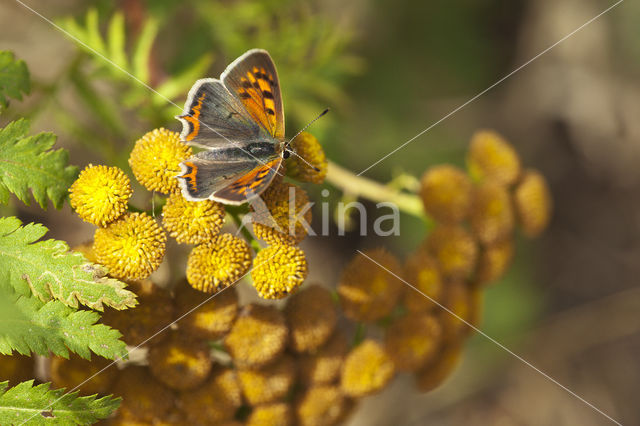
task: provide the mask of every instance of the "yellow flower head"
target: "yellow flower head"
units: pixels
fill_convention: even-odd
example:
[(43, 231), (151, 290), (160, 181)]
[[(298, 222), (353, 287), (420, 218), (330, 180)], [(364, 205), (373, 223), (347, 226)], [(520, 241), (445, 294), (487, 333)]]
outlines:
[(210, 377), (205, 384), (192, 391), (181, 392), (178, 397), (178, 403), (185, 414), (187, 420), (186, 424), (200, 425), (209, 424), (222, 424), (226, 421), (231, 421), (234, 417), (235, 413), (242, 403), (242, 397), (240, 388), (235, 371), (230, 368), (215, 367)]
[(430, 233), (425, 242), (424, 248), (437, 260), (442, 274), (445, 278), (455, 279), (468, 277), (474, 269), (476, 264), (478, 248), (476, 242), (470, 234), (463, 228), (459, 226), (451, 226), (439, 225)]
[(513, 231), (515, 220), (510, 197), (505, 187), (489, 180), (482, 183), (475, 188), (473, 202), (470, 217), (470, 222), (473, 233), (479, 241), (487, 245), (493, 244), (510, 237)]
[(482, 250), (478, 263), (478, 267), (475, 278), (474, 283), (480, 285), (489, 283), (497, 280), (503, 276), (510, 264), (513, 257), (514, 251), (513, 243), (511, 239), (505, 239), (504, 241), (488, 246)]
[(180, 163), (192, 156), (192, 148), (180, 141), (179, 134), (160, 127), (147, 133), (136, 142), (129, 159), (129, 164), (136, 178), (146, 189), (163, 193), (178, 192), (179, 184), (175, 176), (180, 173)]
[(436, 260), (423, 249), (419, 249), (408, 258), (405, 264), (404, 274), (406, 281), (425, 295), (422, 294), (410, 287), (407, 287), (404, 293), (404, 303), (406, 308), (411, 312), (426, 312), (433, 309), (437, 306), (431, 299), (437, 302), (441, 302), (443, 294), (443, 284), (439, 269)]
[(247, 426), (291, 426), (293, 422), (292, 410), (289, 404), (282, 402), (278, 402), (274, 403), (266, 404), (254, 407), (246, 423)]
[[(303, 132), (294, 139), (291, 145), (295, 153), (286, 161), (287, 169), (287, 175), (297, 180), (319, 184), (323, 182), (327, 173), (328, 163), (324, 152), (321, 145), (313, 135), (307, 132)], [(317, 170), (310, 166), (316, 166)]]
[(385, 348), (390, 357), (393, 361), (397, 369), (401, 371), (414, 371), (418, 369), (431, 359), (437, 352), (440, 347), (442, 335), (442, 328), (436, 317), (427, 313), (414, 313), (395, 320), (386, 331), (385, 338)]
[(229, 234), (219, 234), (209, 241), (195, 247), (191, 252), (188, 259), (186, 274), (189, 284), (194, 288), (202, 292), (213, 293), (233, 284), (245, 275), (251, 265), (251, 256), (249, 247), (244, 240)]
[(225, 212), (223, 205), (214, 201), (209, 200), (197, 201), (189, 201), (184, 198), (180, 192), (175, 192), (170, 195), (163, 209), (163, 225), (171, 237), (175, 238), (178, 243), (199, 244), (212, 239), (216, 235), (218, 234), (224, 222)]
[(514, 197), (514, 201), (520, 225), (525, 235), (529, 237), (534, 237), (538, 235), (547, 227), (550, 220), (552, 207), (552, 198), (545, 177), (535, 170), (527, 170), (515, 190)]
[(515, 183), (519, 176), (521, 167), (519, 158), (514, 148), (496, 132), (490, 131), (478, 131), (473, 135), (470, 146), (467, 158), (467, 163), (471, 176), (477, 180), (493, 180), (501, 184), (509, 185)]
[(301, 382), (308, 385), (315, 384), (329, 384), (338, 378), (348, 349), (347, 339), (340, 330), (336, 330), (328, 342), (314, 353), (301, 355), (297, 358), (298, 364), (298, 374)]
[(83, 220), (98, 226), (104, 226), (122, 216), (127, 209), (127, 204), (132, 194), (129, 177), (118, 167), (96, 166), (90, 165), (81, 171), (77, 179), (70, 188), (70, 205)]
[(262, 240), (269, 244), (297, 244), (305, 238), (308, 232), (307, 228), (310, 224), (312, 214), (307, 194), (303, 189), (297, 186), (283, 181), (273, 182), (261, 196), (269, 212), (255, 211), (254, 215), (253, 230), (257, 238)]
[(205, 342), (185, 335), (177, 331), (172, 331), (164, 341), (151, 347), (148, 354), (149, 367), (153, 375), (160, 381), (170, 388), (178, 390), (186, 390), (195, 388), (205, 382), (212, 367), (212, 361), (209, 349)]
[(462, 355), (462, 347), (460, 342), (453, 342), (443, 347), (431, 362), (427, 363), (415, 376), (418, 389), (422, 392), (428, 392), (438, 387), (449, 378), (459, 363)]
[(466, 283), (455, 281), (447, 284), (444, 305), (450, 312), (443, 310), (440, 311), (440, 319), (443, 329), (443, 336), (446, 341), (456, 341), (461, 335), (469, 333), (471, 329), (465, 322), (470, 323), (472, 315), (472, 303), (470, 290)]
[(240, 368), (259, 367), (267, 364), (272, 361), (284, 351), (286, 344), (288, 333), (284, 316), (277, 308), (255, 304), (247, 305), (225, 338), (225, 345), (235, 364)]
[(306, 258), (304, 252), (298, 247), (286, 245), (273, 245), (259, 251), (254, 260), (254, 266), (251, 272), (251, 276), (253, 280), (253, 285), (256, 289), (260, 297), (267, 299), (281, 299), (297, 289), (304, 281), (308, 272)]
[[(393, 275), (401, 276), (402, 270), (399, 261), (391, 254), (384, 249), (369, 250), (365, 254), (384, 267), (380, 267), (362, 254), (358, 253), (344, 269), (337, 289), (345, 315), (353, 320), (371, 322), (376, 321), (390, 314), (395, 306), (405, 284)], [(386, 271), (390, 270), (393, 274)]]
[[(141, 344), (150, 337), (154, 335), (172, 321), (174, 311), (172, 297), (162, 289), (157, 286), (153, 285), (153, 290), (139, 291), (143, 287), (139, 284), (134, 284), (131, 289), (138, 295), (138, 300), (139, 304), (133, 308), (125, 310), (118, 310), (106, 308), (102, 316), (102, 322), (120, 331), (123, 335), (123, 339), (128, 345), (137, 346)], [(167, 333), (159, 333), (151, 342), (155, 344), (167, 337)]]
[[(182, 317), (178, 324), (179, 330), (198, 338), (209, 340), (218, 339), (228, 332), (236, 318), (238, 309), (238, 295), (234, 286), (226, 289), (213, 297), (209, 295), (196, 290), (185, 284), (176, 289), (175, 293), (176, 317)], [(201, 305), (205, 300), (210, 298), (210, 300)], [(197, 306), (199, 306), (196, 310), (192, 310)]]
[(128, 213), (106, 227), (97, 229), (94, 238), (94, 250), (99, 263), (109, 268), (109, 272), (113, 277), (123, 279), (139, 279), (146, 278), (158, 268), (162, 261), (166, 248), (166, 235), (153, 218), (144, 213)]
[(0, 376), (4, 382), (4, 380), (9, 380), (9, 386), (14, 386), (19, 383), (33, 378), (35, 373), (34, 371), (35, 365), (33, 358), (14, 352), (12, 355), (8, 355), (0, 354)]
[(312, 285), (301, 290), (289, 298), (284, 312), (290, 331), (291, 346), (295, 352), (308, 352), (313, 351), (325, 343), (332, 334), (337, 322), (337, 313), (331, 295), (327, 289), (319, 285)]
[(395, 374), (395, 368), (393, 362), (381, 346), (375, 341), (370, 339), (366, 339), (348, 354), (343, 366), (341, 381), (341, 389), (347, 395), (353, 397), (360, 397), (380, 391), (388, 384)]
[(295, 367), (293, 359), (288, 356), (282, 356), (277, 361), (259, 369), (241, 369), (237, 371), (239, 382), (246, 400), (251, 405), (257, 405), (275, 401), (286, 396), (294, 383), (295, 377)]
[(295, 410), (299, 426), (335, 425), (339, 423), (348, 407), (347, 403), (344, 396), (339, 387), (332, 385), (322, 385), (309, 388), (296, 403)]
[(112, 389), (113, 394), (123, 399), (119, 409), (119, 414), (125, 417), (130, 417), (149, 424), (158, 419), (164, 418), (174, 408), (174, 400), (173, 393), (156, 380), (150, 373), (148, 368), (137, 366), (129, 366), (123, 370), (119, 371), (119, 375)]
[(54, 387), (59, 388), (73, 389), (80, 384), (79, 390), (82, 395), (105, 394), (109, 393), (110, 388), (118, 374), (117, 368), (110, 368), (104, 369), (112, 362), (107, 359), (95, 356), (91, 361), (83, 359), (72, 353), (70, 358), (66, 359), (61, 357), (52, 357), (50, 363), (50, 375), (51, 381)]
[(456, 167), (449, 165), (440, 165), (427, 170), (422, 177), (420, 194), (424, 204), (425, 210), (431, 217), (437, 221), (445, 223), (454, 224), (459, 222), (466, 218), (471, 204), (472, 194), (472, 184), (470, 178), (462, 171)]

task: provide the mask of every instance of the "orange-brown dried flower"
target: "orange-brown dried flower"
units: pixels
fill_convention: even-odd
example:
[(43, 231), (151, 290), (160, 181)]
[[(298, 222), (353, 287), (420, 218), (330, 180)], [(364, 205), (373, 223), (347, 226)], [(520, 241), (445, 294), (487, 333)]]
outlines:
[(478, 263), (478, 267), (475, 278), (474, 283), (481, 285), (495, 281), (502, 277), (510, 265), (514, 252), (513, 242), (510, 238), (503, 241), (484, 248), (481, 253)]
[(257, 405), (275, 401), (286, 396), (294, 383), (295, 377), (295, 365), (293, 359), (288, 356), (283, 356), (273, 363), (258, 369), (239, 369), (237, 373), (240, 385), (246, 400), (251, 405)]
[(297, 180), (319, 184), (323, 182), (328, 170), (328, 162), (322, 147), (316, 138), (311, 134), (307, 132), (303, 132), (295, 138), (291, 144), (295, 154), (290, 157), (286, 162), (287, 168), (287, 175)]
[(491, 181), (487, 181), (482, 183), (475, 188), (471, 213), (470, 218), (470, 223), (474, 234), (478, 240), (486, 245), (494, 244), (510, 237), (513, 231), (515, 219), (510, 197), (507, 189), (503, 186)]
[(387, 385), (393, 377), (395, 373), (394, 363), (382, 347), (374, 340), (366, 339), (352, 350), (347, 356), (343, 367), (341, 379), (341, 389), (347, 395), (353, 397), (360, 397), (374, 393), (379, 391)]
[(176, 317), (181, 318), (178, 324), (179, 330), (198, 338), (210, 340), (215, 340), (225, 335), (230, 329), (237, 316), (238, 306), (238, 295), (235, 287), (227, 288), (213, 296), (195, 290), (187, 285), (181, 285), (175, 291)]
[(295, 406), (296, 416), (300, 426), (325, 426), (336, 425), (342, 418), (347, 408), (347, 404), (344, 396), (339, 387), (330, 385), (322, 385), (309, 388), (298, 400)]
[(112, 390), (115, 395), (121, 397), (123, 401), (119, 409), (119, 414), (125, 417), (129, 417), (144, 421), (151, 423), (155, 420), (163, 418), (174, 409), (174, 400), (172, 392), (156, 380), (150, 373), (148, 367), (130, 366), (120, 372)]
[(448, 165), (440, 165), (427, 170), (422, 177), (420, 194), (426, 211), (431, 217), (437, 221), (450, 224), (455, 224), (465, 219), (469, 211), (471, 205), (472, 195), (472, 184), (470, 178), (461, 170), (454, 166)]
[(436, 357), (419, 371), (415, 375), (418, 389), (422, 392), (428, 392), (436, 388), (446, 381), (451, 375), (460, 362), (462, 354), (462, 346), (460, 342), (452, 342), (442, 348)]
[(68, 390), (74, 389), (79, 385), (79, 390), (82, 395), (107, 394), (111, 386), (118, 374), (118, 369), (114, 366), (107, 368), (112, 362), (112, 361), (97, 356), (92, 360), (85, 360), (74, 354), (71, 354), (70, 358), (66, 359), (61, 357), (52, 357), (50, 361), (50, 378), (52, 383), (55, 388), (65, 388)]
[(552, 203), (552, 197), (546, 179), (538, 172), (534, 170), (527, 170), (523, 175), (521, 180), (515, 189), (514, 196), (514, 202), (518, 215), (519, 223), (525, 235), (529, 237), (534, 237), (538, 235), (547, 227), (551, 217)]
[(470, 234), (463, 228), (459, 226), (451, 226), (439, 225), (429, 235), (425, 243), (425, 247), (430, 254), (437, 260), (442, 274), (445, 278), (454, 279), (463, 279), (468, 277), (474, 269), (476, 264), (478, 248), (476, 242)]
[(397, 369), (401, 371), (414, 371), (420, 368), (434, 356), (440, 347), (440, 343), (442, 338), (442, 327), (436, 317), (427, 313), (413, 313), (395, 320), (386, 331), (384, 343), (386, 352), (393, 361)]
[(232, 369), (219, 367), (214, 368), (210, 377), (205, 384), (192, 391), (181, 392), (178, 398), (177, 403), (185, 414), (186, 420), (186, 424), (201, 425), (212, 424), (226, 424), (227, 421), (231, 422), (237, 410), (242, 405), (242, 399), (241, 390), (237, 378), (236, 372)]
[(340, 374), (343, 363), (348, 350), (348, 345), (346, 337), (340, 330), (336, 330), (327, 343), (315, 352), (310, 354), (304, 354), (297, 357), (298, 367), (298, 376), (300, 381), (306, 385), (317, 384), (328, 384), (335, 381)]
[(449, 282), (446, 287), (446, 292), (444, 302), (444, 306), (450, 311), (442, 310), (440, 313), (440, 318), (443, 328), (445, 340), (450, 341), (459, 339), (459, 336), (470, 332), (468, 324), (471, 320), (472, 308), (470, 294), (470, 290), (464, 282)]
[(508, 142), (495, 132), (491, 131), (478, 131), (473, 136), (471, 142), (467, 159), (468, 166), (471, 176), (478, 180), (492, 180), (502, 184), (509, 185), (515, 183), (520, 174), (521, 167), (519, 158), (514, 148)]
[(34, 369), (35, 367), (33, 358), (13, 352), (15, 353), (11, 355), (0, 354), (0, 377), (3, 381), (8, 380), (9, 382), (9, 386), (14, 386), (21, 382), (34, 378), (35, 373)]
[(326, 342), (333, 332), (337, 321), (337, 313), (330, 292), (325, 288), (319, 285), (311, 285), (297, 292), (288, 299), (284, 312), (290, 332), (290, 338), (291, 346), (295, 352), (309, 352), (315, 350)]
[(411, 312), (426, 312), (432, 310), (437, 306), (435, 302), (441, 303), (443, 294), (443, 284), (438, 265), (435, 259), (423, 249), (419, 249), (410, 256), (405, 263), (404, 276), (407, 282), (416, 289), (407, 286), (404, 295), (404, 303), (406, 308)]

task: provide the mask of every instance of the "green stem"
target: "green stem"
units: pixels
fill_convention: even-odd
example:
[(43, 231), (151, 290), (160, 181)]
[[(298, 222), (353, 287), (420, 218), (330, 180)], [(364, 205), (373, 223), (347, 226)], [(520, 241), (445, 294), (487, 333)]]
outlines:
[(360, 322), (356, 323), (356, 329), (353, 337), (352, 344), (351, 346), (354, 347), (358, 346), (365, 339), (367, 330), (366, 325), (363, 323)]
[(358, 176), (351, 172), (332, 162), (329, 161), (326, 181), (337, 188), (341, 189), (345, 193), (352, 196), (365, 198), (377, 202), (390, 202), (394, 204), (403, 212), (415, 216), (424, 220), (428, 220), (424, 212), (422, 201), (417, 195), (403, 192), (361, 176)]
[(231, 209), (227, 209), (227, 214), (233, 219), (235, 223), (242, 233), (245, 238), (257, 254), (262, 248), (259, 243), (251, 234), (245, 226), (242, 226), (242, 221), (239, 216), (239, 214)]

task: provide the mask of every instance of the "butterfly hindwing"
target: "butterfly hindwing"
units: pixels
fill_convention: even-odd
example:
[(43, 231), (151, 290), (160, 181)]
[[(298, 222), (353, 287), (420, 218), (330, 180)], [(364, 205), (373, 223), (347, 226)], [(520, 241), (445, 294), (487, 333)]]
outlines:
[(227, 204), (241, 204), (245, 202), (249, 199), (262, 193), (269, 185), (278, 172), (278, 169), (281, 163), (281, 157), (256, 167), (233, 182), (224, 188), (214, 193), (212, 198)]
[(283, 138), (285, 133), (283, 104), (278, 77), (274, 62), (266, 50), (259, 49), (252, 49), (241, 56), (228, 66), (221, 76), (221, 81), (244, 105), (249, 114), (274, 138)]

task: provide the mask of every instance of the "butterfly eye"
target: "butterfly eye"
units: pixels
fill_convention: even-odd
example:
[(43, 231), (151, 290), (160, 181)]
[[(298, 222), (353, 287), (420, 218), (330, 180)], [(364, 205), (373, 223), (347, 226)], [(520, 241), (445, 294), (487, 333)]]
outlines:
[(286, 159), (288, 159), (290, 157), (291, 153), (289, 150), (284, 150), (283, 154), (283, 158)]

